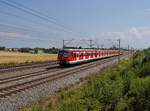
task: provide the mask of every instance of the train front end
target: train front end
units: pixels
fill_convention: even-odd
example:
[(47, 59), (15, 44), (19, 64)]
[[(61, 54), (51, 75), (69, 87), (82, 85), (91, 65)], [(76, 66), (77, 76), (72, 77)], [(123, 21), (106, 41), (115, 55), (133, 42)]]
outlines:
[(62, 66), (70, 65), (69, 64), (70, 59), (70, 55), (71, 55), (69, 50), (60, 50), (58, 53), (58, 63)]

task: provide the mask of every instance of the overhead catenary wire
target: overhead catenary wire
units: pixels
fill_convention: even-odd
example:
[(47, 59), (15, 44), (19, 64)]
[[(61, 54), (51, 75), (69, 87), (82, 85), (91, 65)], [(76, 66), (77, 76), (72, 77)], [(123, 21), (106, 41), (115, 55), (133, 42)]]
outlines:
[(66, 27), (61, 24), (57, 23), (56, 19), (48, 17), (48, 16), (42, 14), (42, 13), (27, 7), (23, 5), (17, 3), (17, 2), (7, 0), (3, 1), (5, 0), (1, 0), (0, 2), (6, 5), (14, 8), (19, 10), (23, 12), (31, 15), (45, 21), (53, 24), (57, 26), (58, 26), (58, 27), (63, 29), (63, 31), (74, 34), (74, 35), (78, 35), (79, 37), (79, 34), (75, 33), (70, 29)]
[(12, 4), (8, 2), (12, 2), (11, 1), (7, 2), (2, 0), (0, 2), (5, 4), (9, 6), (17, 9), (23, 12), (27, 13), (31, 15), (39, 18), (48, 22), (52, 23), (61, 27), (63, 27), (59, 24), (57, 24), (57, 23), (42, 16), (33, 12), (18, 6), (19, 5)]
[[(54, 44), (60, 42), (60, 40), (44, 39), (45, 38), (37, 38), (37, 36), (33, 36), (32, 34), (32, 37), (26, 37), (24, 38), (20, 37), (20, 39), (27, 40), (31, 40), (36, 42), (37, 41), (44, 41), (42, 42), (46, 41), (50, 41), (49, 42)], [(5, 26), (11, 28), (15, 29), (14, 28), (21, 30), (24, 30), (25, 32), (28, 31), (33, 32), (33, 30), (27, 29), (22, 27), (14, 26), (9, 24), (8, 26), (8, 24), (4, 24), (0, 23), (0, 26)], [(9, 40), (7, 39), (12, 40), (14, 40), (14, 38), (9, 38), (11, 39), (7, 38), (5, 39)], [(12, 32), (8, 31), (6, 32), (10, 33)], [(37, 31), (35, 31), (36, 33), (37, 33)], [(40, 32), (38, 32), (38, 33), (42, 33)], [(15, 37), (15, 39), (16, 39), (16, 38)], [(18, 39), (19, 39), (19, 38), (18, 37)]]
[(37, 25), (44, 25), (48, 27), (48, 25), (42, 23), (34, 20), (32, 20), (28, 18), (22, 17), (24, 16), (19, 16), (19, 15), (8, 12), (0, 10), (0, 14), (2, 14), (15, 17), (15, 18), (27, 21), (31, 23), (33, 23)]
[[(26, 21), (41, 27), (42, 26), (43, 27), (47, 27), (48, 30), (50, 30), (51, 27), (51, 31), (53, 30), (51, 26), (50, 28), (50, 25), (49, 24), (45, 24), (41, 22), (33, 20), (29, 18), (25, 18), (24, 16), (20, 16), (16, 14), (9, 12), (0, 10), (0, 14), (1, 14), (14, 17), (21, 20), (22, 21)], [(59, 32), (61, 32), (60, 30)], [(30, 27), (31, 27), (31, 26), (30, 25)], [(33, 28), (33, 27), (32, 26), (32, 28)], [(36, 28), (37, 28), (37, 27), (36, 26)], [(44, 29), (45, 31), (45, 28)], [(50, 31), (48, 31), (48, 32), (49, 32)]]
[[(58, 22), (59, 21), (55, 18), (51, 16), (49, 16), (38, 11), (30, 8), (24, 5), (17, 2), (10, 0), (12, 1), (9, 0), (5, 0), (12, 3), (18, 6), (22, 6), (21, 7), (33, 12), (41, 15), (48, 18), (49, 19), (53, 20), (54, 21)], [(65, 27), (65, 26), (64, 25), (64, 27)]]
[(0, 23), (0, 26), (5, 26), (9, 28), (11, 28), (15, 29), (13, 28), (17, 29), (22, 30), (26, 32), (38, 33), (39, 35), (39, 33), (42, 34), (53, 34), (49, 32), (46, 33), (44, 32), (31, 29), (30, 28), (32, 27), (26, 27), (23, 25), (22, 24), (23, 27), (20, 27), (21, 25), (20, 26), (8, 24)]
[[(71, 30), (72, 29), (67, 28), (61, 24), (60, 25), (57, 21), (57, 19), (53, 18), (43, 14), (40, 12), (33, 9), (27, 7), (19, 3), (13, 1), (7, 0), (0, 0), (0, 3), (2, 3), (8, 6), (16, 9), (23, 12), (31, 15), (40, 19), (49, 23), (55, 24), (57, 26), (62, 29), (63, 29), (64, 32), (68, 32), (73, 34), (74, 35), (80, 35), (75, 33)], [(23, 28), (21, 27), (20, 29), (17, 25), (17, 27), (15, 26), (11, 26), (9, 27), (14, 27), (20, 30), (23, 29), (21, 30), (30, 31), (41, 33), (41, 31), (39, 32), (34, 30), (34, 31), (27, 28), (27, 29), (23, 27)], [(17, 15), (7, 13), (7, 15), (10, 15), (20, 18), (22, 17), (16, 16)], [(34, 22), (38, 24), (38, 21), (34, 21)], [(41, 24), (40, 21), (39, 24)], [(31, 22), (32, 21), (34, 20), (31, 20)], [(78, 36), (79, 37), (82, 35)], [(26, 20), (29, 20), (30, 21), (29, 19)]]
[[(38, 33), (43, 34), (45, 34), (42, 36), (47, 35), (55, 34), (55, 35), (59, 33), (57, 32), (47, 31), (45, 30), (43, 31), (39, 30), (41, 31), (37, 30), (36, 31), (37, 27), (35, 28), (31, 26), (29, 26), (29, 27), (25, 25), (20, 25), (19, 23), (19, 26), (14, 24), (10, 24), (6, 23), (8, 24), (0, 23), (0, 26), (6, 26), (9, 30), (9, 28), (14, 29), (14, 28), (17, 29), (22, 30), (26, 32), (36, 33), (40, 34)], [(2, 12), (0, 14), (4, 14), (10, 16), (16, 17), (18, 19), (22, 19), (20, 20), (24, 19), (24, 17), (23, 16), (19, 16), (15, 14), (14, 14), (4, 11), (1, 10), (0, 12)], [(44, 25), (42, 23), (28, 19), (25, 18), (26, 19), (24, 20), (31, 21), (33, 23), (38, 24), (42, 24), (39, 26)], [(61, 34), (63, 32), (59, 32), (61, 36)], [(47, 26), (48, 28), (48, 25)], [(20, 27), (21, 26), (23, 27)]]

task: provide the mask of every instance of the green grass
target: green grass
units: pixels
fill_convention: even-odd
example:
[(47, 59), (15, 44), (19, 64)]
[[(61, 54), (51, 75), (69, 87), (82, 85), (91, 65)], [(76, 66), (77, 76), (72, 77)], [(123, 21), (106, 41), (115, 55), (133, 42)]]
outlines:
[(129, 60), (125, 60), (116, 66), (112, 68), (106, 69), (102, 72), (94, 77), (90, 78), (85, 82), (82, 83), (84, 84), (77, 85), (71, 88), (67, 88), (62, 91), (55, 96), (51, 96), (49, 99), (35, 104), (30, 108), (23, 109), (23, 111), (29, 111), (27, 110), (34, 111), (150, 111), (150, 57), (150, 50), (146, 50), (144, 51), (140, 51), (135, 53)]

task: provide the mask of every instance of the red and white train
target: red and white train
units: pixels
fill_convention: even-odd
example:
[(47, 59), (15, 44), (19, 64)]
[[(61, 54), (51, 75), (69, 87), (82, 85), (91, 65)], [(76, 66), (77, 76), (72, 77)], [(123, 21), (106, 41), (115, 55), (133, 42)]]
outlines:
[(116, 56), (120, 55), (119, 54), (118, 50), (105, 50), (89, 49), (63, 49), (59, 51), (58, 56), (58, 61), (61, 66), (63, 66), (67, 65), (80, 63), (94, 60), (104, 58)]

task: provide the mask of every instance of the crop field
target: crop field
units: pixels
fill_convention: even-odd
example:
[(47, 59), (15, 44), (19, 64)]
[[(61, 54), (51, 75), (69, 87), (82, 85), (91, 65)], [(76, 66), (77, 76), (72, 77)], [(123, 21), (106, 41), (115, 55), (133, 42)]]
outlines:
[(34, 62), (39, 62), (48, 61), (52, 61), (57, 59), (57, 54), (32, 54), (26, 53), (12, 52), (8, 52), (0, 51), (0, 64), (4, 64), (15, 63), (19, 63)]

